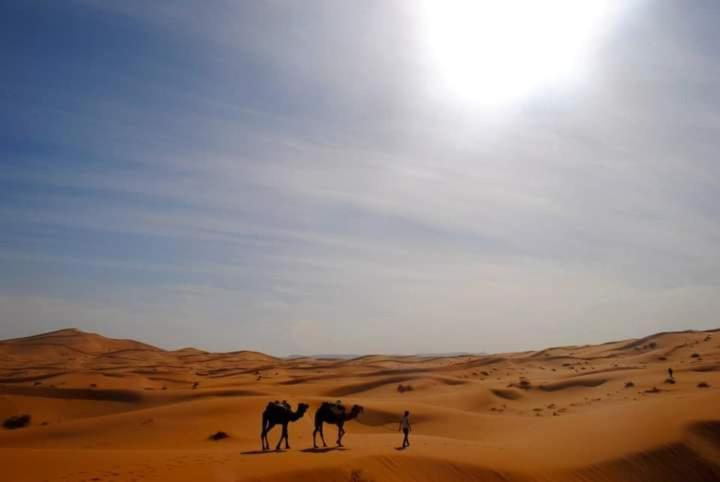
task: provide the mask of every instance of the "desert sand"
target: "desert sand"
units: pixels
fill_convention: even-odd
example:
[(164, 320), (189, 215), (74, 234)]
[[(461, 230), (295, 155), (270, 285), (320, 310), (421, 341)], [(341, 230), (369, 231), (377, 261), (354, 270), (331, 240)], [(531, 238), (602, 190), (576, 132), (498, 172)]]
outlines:
[[(255, 352), (211, 353), (191, 348), (169, 351), (135, 341), (110, 339), (71, 329), (0, 342), (0, 419), (29, 413), (32, 422), (24, 428), (0, 430), (0, 480), (16, 482), (289, 481), (630, 481), (720, 481), (720, 332), (677, 332), (588, 346), (556, 347), (538, 351), (477, 356), (433, 357), (368, 356), (347, 360), (281, 359)], [(289, 426), (291, 450), (262, 452), (260, 443), (261, 413), (270, 400), (286, 400), (296, 407), (301, 401), (310, 405), (309, 413)], [(322, 400), (363, 405), (364, 413), (346, 424), (345, 449), (335, 448), (336, 426), (325, 426), (328, 449), (312, 450), (313, 417)], [(402, 451), (398, 423), (403, 410), (411, 411), (411, 448)], [(208, 436), (224, 430), (230, 437), (214, 442)], [(270, 433), (272, 449), (280, 436), (279, 426)], [(674, 370), (674, 383), (667, 382), (669, 366)], [(398, 385), (412, 387), (401, 392)]]

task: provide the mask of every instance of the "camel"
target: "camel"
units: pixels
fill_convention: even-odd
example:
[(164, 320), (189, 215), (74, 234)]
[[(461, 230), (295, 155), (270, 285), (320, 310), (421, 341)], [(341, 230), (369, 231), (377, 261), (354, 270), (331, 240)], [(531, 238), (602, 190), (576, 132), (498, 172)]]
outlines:
[(292, 411), (290, 405), (284, 401), (281, 403), (277, 402), (269, 402), (262, 415), (262, 429), (261, 436), (262, 450), (269, 450), (270, 446), (267, 436), (268, 432), (276, 425), (282, 425), (282, 433), (275, 450), (279, 450), (283, 439), (285, 440), (285, 448), (289, 449), (288, 431), (287, 427), (289, 422), (294, 422), (301, 418), (309, 408), (309, 404), (300, 403), (296, 412)]
[(344, 423), (355, 418), (363, 411), (363, 407), (359, 405), (353, 405), (349, 414), (345, 412), (345, 407), (337, 403), (323, 402), (316, 412), (315, 417), (315, 428), (313, 432), (313, 446), (317, 449), (316, 438), (316, 434), (319, 433), (324, 447), (327, 447), (323, 433), (323, 423), (333, 424), (338, 426), (338, 432), (337, 447), (343, 447), (342, 438), (345, 433), (344, 427)]

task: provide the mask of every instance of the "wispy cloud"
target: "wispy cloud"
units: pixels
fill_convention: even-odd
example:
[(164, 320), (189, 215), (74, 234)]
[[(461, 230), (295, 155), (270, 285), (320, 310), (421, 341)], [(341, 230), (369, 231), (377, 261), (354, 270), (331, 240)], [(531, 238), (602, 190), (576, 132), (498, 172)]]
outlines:
[(143, 338), (162, 345), (198, 345), (213, 349), (254, 348), (274, 353), (343, 351), (360, 352), (498, 351), (639, 335), (658, 329), (713, 326), (720, 283), (720, 167), (714, 157), (720, 128), (718, 59), (712, 49), (717, 36), (705, 12), (642, 1), (624, 17), (591, 58), (592, 76), (571, 90), (549, 89), (500, 112), (439, 100), (418, 34), (413, 2), (366, 2), (350, 6), (329, 2), (202, 5), (171, 2), (99, 2), (84, 0), (46, 9), (30, 4), (13, 6), (4, 18), (17, 21), (1, 51), (6, 60), (0, 95), (8, 107), (0, 116), (4, 157), (0, 162), (0, 337), (73, 324), (119, 336)]

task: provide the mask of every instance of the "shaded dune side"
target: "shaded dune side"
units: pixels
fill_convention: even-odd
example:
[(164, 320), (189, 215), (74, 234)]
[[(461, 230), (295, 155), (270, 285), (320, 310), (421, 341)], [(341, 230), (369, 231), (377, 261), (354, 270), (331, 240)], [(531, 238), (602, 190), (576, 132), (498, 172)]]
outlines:
[(56, 372), (52, 373), (42, 374), (27, 376), (20, 376), (4, 378), (0, 378), (0, 384), (13, 383), (20, 383), (45, 380), (53, 378), (70, 373), (72, 372), (65, 371), (60, 372)]
[(70, 388), (36, 387), (16, 386), (0, 386), (0, 394), (32, 396), (39, 397), (84, 400), (110, 401), (123, 402), (137, 402), (143, 400), (144, 396), (140, 393), (132, 390), (112, 389), (92, 389)]
[(344, 396), (361, 393), (369, 390), (391, 384), (406, 382), (415, 378), (413, 377), (390, 377), (378, 380), (341, 386), (327, 391), (326, 395), (334, 397), (339, 396)]
[(211, 398), (238, 397), (244, 397), (263, 396), (268, 395), (264, 392), (251, 390), (233, 389), (217, 389), (213, 390), (206, 390), (199, 392), (194, 392), (181, 396), (175, 398), (176, 401), (190, 401)]
[(590, 375), (601, 374), (608, 374), (622, 371), (637, 370), (641, 368), (638, 366), (633, 365), (631, 366), (622, 366), (603, 369), (592, 370), (586, 371), (569, 376), (573, 377), (582, 377)]
[(688, 434), (691, 436), (697, 436), (704, 442), (710, 445), (710, 449), (720, 452), (720, 421), (703, 421), (699, 422), (696, 422), (690, 425), (688, 429)]
[(447, 370), (464, 369), (476, 368), (491, 365), (498, 364), (507, 361), (507, 358), (503, 357), (493, 356), (484, 357), (465, 362), (457, 363), (446, 367)]
[(440, 377), (406, 377), (390, 377), (372, 381), (346, 385), (328, 390), (325, 394), (331, 397), (352, 395), (368, 391), (372, 389), (392, 384), (422, 379), (436, 381), (446, 385), (457, 385), (466, 384), (466, 381), (456, 380)]
[[(429, 373), (434, 373), (440, 370), (429, 368), (413, 368), (411, 369), (384, 369), (361, 373), (353, 374), (353, 377), (364, 378), (394, 375), (397, 376), (405, 376), (402, 380), (410, 379), (409, 375), (419, 375)], [(277, 383), (279, 385), (295, 385), (310, 382), (331, 380), (335, 380), (339, 377), (335, 374), (326, 374), (314, 376), (293, 378), (289, 380), (282, 381)]]
[(600, 378), (586, 378), (584, 379), (577, 379), (547, 384), (543, 384), (538, 387), (541, 390), (550, 392), (581, 387), (579, 388), (596, 387), (605, 384), (608, 379)]
[(169, 393), (159, 393), (149, 394), (140, 391), (124, 389), (96, 389), (13, 386), (0, 386), (0, 394), (9, 395), (17, 395), (58, 399), (107, 401), (133, 403), (142, 402), (172, 403), (211, 398), (238, 397), (261, 396), (266, 394), (260, 391), (237, 389), (220, 389), (197, 391), (185, 391)]
[[(396, 427), (400, 420), (398, 411), (394, 410), (387, 410), (365, 407), (361, 417), (356, 418), (357, 424), (373, 427), (388, 425), (393, 423)], [(413, 423), (418, 424), (422, 423), (432, 418), (421, 414), (413, 414)]]
[(594, 465), (574, 471), (556, 475), (550, 478), (540, 480), (552, 480), (562, 482), (601, 481), (626, 482), (677, 482), (681, 481), (704, 482), (720, 481), (720, 465), (714, 460), (703, 457), (700, 453), (684, 443), (675, 443), (667, 446), (643, 452), (632, 454), (622, 458)]
[(521, 399), (523, 395), (519, 391), (511, 389), (491, 389), (491, 393), (492, 393), (497, 397), (506, 400), (516, 400)]

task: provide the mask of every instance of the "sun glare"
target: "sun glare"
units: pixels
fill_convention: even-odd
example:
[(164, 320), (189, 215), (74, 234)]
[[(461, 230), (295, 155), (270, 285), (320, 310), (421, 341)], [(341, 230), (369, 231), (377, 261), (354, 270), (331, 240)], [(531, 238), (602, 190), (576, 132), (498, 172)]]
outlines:
[(544, 87), (577, 80), (581, 74), (587, 58), (610, 22), (613, 0), (425, 0), (421, 14), (426, 45), (432, 67), (436, 71), (443, 93), (460, 99), (485, 104), (504, 104), (527, 96)]

